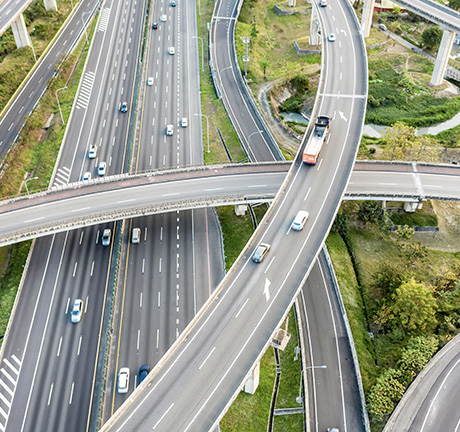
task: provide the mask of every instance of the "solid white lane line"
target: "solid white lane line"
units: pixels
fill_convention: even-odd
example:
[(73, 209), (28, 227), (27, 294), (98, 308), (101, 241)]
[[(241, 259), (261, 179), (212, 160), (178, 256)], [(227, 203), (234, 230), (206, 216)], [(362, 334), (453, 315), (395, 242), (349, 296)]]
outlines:
[(242, 306), (238, 312), (235, 317), (236, 320), (248, 302), (249, 301), (249, 297)]
[(69, 406), (72, 402), (73, 396), (74, 386), (74, 382), (72, 382), (71, 391), (69, 401)]
[(61, 336), (60, 339), (58, 347), (57, 356), (58, 358), (60, 355), (61, 345), (62, 347), (62, 342), (63, 338)]
[(82, 339), (82, 335), (80, 335), (78, 347), (77, 352), (77, 356), (81, 355), (80, 354)]
[(152, 430), (155, 430), (158, 425), (163, 419), (172, 408), (174, 405), (174, 403), (173, 402), (170, 406), (160, 418), (157, 422), (153, 427)]
[(214, 351), (215, 351), (216, 347), (213, 347), (213, 348), (205, 359), (201, 365), (200, 364), (199, 370), (201, 370), (204, 365), (210, 357)]
[(273, 263), (276, 256), (273, 256), (273, 257), (267, 267), (264, 272), (264, 274), (266, 274), (272, 264)]

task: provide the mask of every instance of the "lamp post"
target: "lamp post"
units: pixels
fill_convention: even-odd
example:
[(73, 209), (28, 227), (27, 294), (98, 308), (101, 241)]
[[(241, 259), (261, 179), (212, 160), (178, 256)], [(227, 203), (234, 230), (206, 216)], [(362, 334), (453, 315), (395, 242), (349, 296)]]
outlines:
[(63, 126), (64, 125), (65, 125), (61, 108), (57, 93), (61, 90), (65, 90), (67, 87), (66, 85), (65, 87), (57, 89), (55, 92), (56, 97), (59, 110)]
[(207, 153), (210, 153), (209, 134), (209, 121), (207, 116), (201, 113), (195, 113), (195, 115), (199, 115), (206, 118), (207, 126)]
[(38, 179), (38, 177), (34, 177), (27, 179), (24, 184), (26, 189), (27, 195), (29, 195), (29, 191), (27, 187), (27, 182), (31, 180)]
[(204, 42), (202, 38), (198, 36), (193, 36), (193, 38), (195, 38), (200, 39), (202, 46), (202, 72), (204, 72)]
[(299, 393), (298, 398), (297, 396), (296, 401), (298, 404), (302, 404), (303, 402), (303, 398), (301, 393), (302, 389), (302, 374), (308, 369), (323, 369), (327, 368), (327, 365), (321, 365), (317, 366), (308, 366), (304, 368), (301, 372), (300, 378)]

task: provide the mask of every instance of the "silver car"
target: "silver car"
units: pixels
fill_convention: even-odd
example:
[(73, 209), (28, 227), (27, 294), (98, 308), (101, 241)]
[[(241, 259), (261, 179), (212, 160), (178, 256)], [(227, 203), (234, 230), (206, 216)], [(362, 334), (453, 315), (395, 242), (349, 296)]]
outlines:
[(255, 250), (253, 254), (252, 259), (254, 262), (258, 263), (262, 262), (266, 255), (270, 249), (270, 245), (265, 243), (260, 243), (258, 247)]
[(102, 245), (104, 246), (108, 246), (110, 245), (111, 235), (111, 230), (109, 229), (104, 229), (102, 237)]

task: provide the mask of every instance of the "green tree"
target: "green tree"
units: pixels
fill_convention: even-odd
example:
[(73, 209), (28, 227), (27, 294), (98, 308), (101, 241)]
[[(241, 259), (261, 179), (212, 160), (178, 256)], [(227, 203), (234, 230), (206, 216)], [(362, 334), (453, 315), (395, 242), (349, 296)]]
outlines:
[(436, 162), (439, 156), (440, 150), (439, 148), (435, 146), (432, 139), (428, 136), (422, 135), (411, 141), (411, 146), (407, 149), (406, 154), (406, 159), (417, 162), (421, 161), (426, 162)]
[(400, 266), (389, 262), (383, 262), (379, 267), (377, 271), (373, 274), (372, 279), (372, 286), (380, 291), (382, 298), (390, 300), (392, 296), (402, 283), (406, 281), (408, 277), (406, 273), (402, 270)]
[(406, 243), (399, 243), (398, 246), (400, 254), (401, 255), (406, 257), (411, 265), (414, 265), (418, 261), (422, 262), (426, 260), (428, 253), (426, 246), (419, 241), (418, 242)]
[(385, 145), (384, 146), (382, 154), (382, 158), (388, 160), (400, 160), (404, 159), (404, 156), (407, 149), (413, 146), (413, 143), (416, 139), (415, 128), (408, 126), (402, 122), (396, 122), (393, 126), (385, 128), (382, 133), (382, 138)]
[(449, 7), (454, 9), (459, 10), (460, 8), (460, 0), (449, 0)]
[(395, 402), (399, 401), (404, 393), (406, 387), (401, 381), (400, 372), (394, 369), (389, 369), (377, 378), (376, 384), (372, 387), (368, 397), (368, 407), (370, 413), (381, 419), (386, 415), (391, 413), (393, 411)]
[(421, 282), (416, 282), (413, 278), (403, 284), (398, 288), (393, 296), (393, 304), (391, 307), (395, 317), (394, 325), (401, 328), (408, 333), (412, 333), (421, 332), (428, 328), (434, 327), (436, 323), (436, 319), (435, 315), (437, 306), (433, 293), (433, 289)]
[(423, 369), (437, 351), (439, 346), (439, 340), (434, 336), (419, 336), (410, 338), (406, 347), (402, 352), (398, 364), (398, 368), (405, 374), (409, 382), (414, 373), (417, 374)]
[(366, 224), (369, 223), (378, 223), (382, 221), (384, 215), (383, 210), (378, 202), (374, 201), (363, 201), (359, 203), (359, 208), (357, 216), (360, 221)]
[(347, 235), (348, 227), (348, 216), (345, 214), (339, 214), (341, 213), (337, 214), (332, 226), (331, 229), (332, 232), (337, 232), (340, 236), (344, 237)]
[(438, 47), (440, 43), (442, 38), (443, 32), (438, 26), (430, 26), (425, 29), (422, 34), (421, 37), (423, 44), (430, 49), (434, 49)]
[(415, 232), (415, 230), (407, 225), (402, 226), (401, 224), (396, 230), (395, 233), (399, 241), (400, 240), (404, 239), (405, 240), (410, 240), (413, 236)]
[(266, 71), (269, 65), (268, 59), (266, 58), (262, 58), (259, 63), (259, 64), (263, 71), (263, 77), (265, 81), (266, 79)]

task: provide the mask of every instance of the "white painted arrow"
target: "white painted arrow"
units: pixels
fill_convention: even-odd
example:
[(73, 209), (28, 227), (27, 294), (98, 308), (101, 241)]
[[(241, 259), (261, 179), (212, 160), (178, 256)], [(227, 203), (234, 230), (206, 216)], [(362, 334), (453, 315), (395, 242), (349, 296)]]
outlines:
[(264, 290), (264, 294), (266, 298), (267, 303), (268, 302), (270, 298), (269, 286), (271, 285), (271, 282), (267, 279), (266, 278)]
[(340, 114), (341, 119), (347, 122), (348, 121), (346, 117), (344, 116), (343, 112), (339, 111), (339, 116)]

